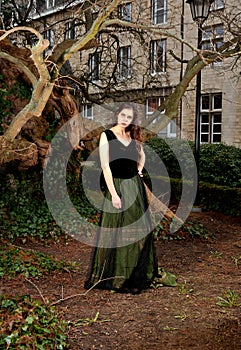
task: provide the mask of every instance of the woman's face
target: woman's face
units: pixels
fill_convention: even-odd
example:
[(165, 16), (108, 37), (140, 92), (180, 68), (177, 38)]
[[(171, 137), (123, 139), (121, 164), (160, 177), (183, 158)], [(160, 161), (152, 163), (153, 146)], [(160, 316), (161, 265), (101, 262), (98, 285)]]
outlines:
[(124, 128), (128, 127), (131, 123), (133, 120), (134, 116), (133, 109), (129, 108), (125, 108), (121, 110), (117, 116), (118, 125)]

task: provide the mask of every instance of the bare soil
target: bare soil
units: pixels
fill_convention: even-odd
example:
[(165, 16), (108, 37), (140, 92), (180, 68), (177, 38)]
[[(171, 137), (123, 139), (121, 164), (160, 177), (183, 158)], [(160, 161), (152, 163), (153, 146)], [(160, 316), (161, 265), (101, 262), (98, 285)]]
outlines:
[[(76, 262), (79, 267), (76, 272), (55, 272), (42, 279), (34, 280), (35, 286), (22, 277), (17, 277), (12, 280), (3, 279), (0, 286), (2, 293), (13, 294), (29, 294), (36, 299), (44, 298), (53, 303), (63, 298), (71, 297), (56, 304), (56, 308), (63, 319), (73, 322), (69, 332), (72, 350), (86, 350), (97, 349), (110, 350), (114, 349), (129, 350), (163, 349), (168, 350), (206, 349), (213, 350), (236, 350), (241, 349), (241, 306), (236, 305), (241, 302), (241, 218), (235, 218), (212, 212), (192, 213), (188, 219), (200, 222), (214, 235), (210, 239), (160, 240), (155, 242), (159, 265), (176, 275), (178, 279), (178, 287), (163, 287), (145, 290), (140, 295), (120, 294), (96, 289), (86, 292), (83, 287), (90, 259), (91, 247), (84, 245), (80, 242), (69, 239), (68, 242), (52, 243), (47, 246), (30, 244), (24, 247), (51, 254), (61, 260)], [(228, 288), (235, 296), (240, 295), (234, 306), (234, 300), (231, 300), (231, 307), (217, 306), (218, 296), (227, 299)]]

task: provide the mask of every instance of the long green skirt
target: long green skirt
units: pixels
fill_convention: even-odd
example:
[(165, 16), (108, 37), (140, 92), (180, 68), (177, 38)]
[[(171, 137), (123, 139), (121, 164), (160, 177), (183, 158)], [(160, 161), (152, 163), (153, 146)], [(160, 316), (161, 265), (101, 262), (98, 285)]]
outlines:
[(88, 289), (94, 286), (95, 288), (115, 290), (122, 292), (138, 292), (149, 286), (152, 281), (157, 274), (157, 265), (154, 248), (151, 222), (145, 189), (141, 179), (138, 175), (130, 179), (124, 179), (114, 178), (115, 187), (122, 200), (122, 209), (114, 209), (111, 200), (111, 196), (108, 190), (106, 191), (101, 218), (99, 224), (99, 228), (97, 233), (96, 246), (94, 250), (88, 278), (84, 287)]

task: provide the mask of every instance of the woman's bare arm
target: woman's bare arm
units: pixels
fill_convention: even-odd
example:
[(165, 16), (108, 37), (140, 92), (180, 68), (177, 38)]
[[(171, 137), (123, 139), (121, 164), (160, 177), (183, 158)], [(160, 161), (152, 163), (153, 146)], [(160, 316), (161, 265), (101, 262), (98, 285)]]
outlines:
[(104, 132), (101, 134), (99, 146), (99, 151), (101, 166), (106, 183), (107, 186), (110, 193), (112, 197), (112, 203), (115, 208), (120, 209), (122, 205), (121, 200), (118, 194), (117, 193), (114, 185), (112, 173), (109, 164), (109, 143), (107, 139), (106, 135)]
[(140, 144), (139, 157), (138, 164), (137, 169), (138, 167), (138, 173), (142, 175), (142, 171), (145, 163), (145, 154), (143, 148), (142, 144), (141, 146)]

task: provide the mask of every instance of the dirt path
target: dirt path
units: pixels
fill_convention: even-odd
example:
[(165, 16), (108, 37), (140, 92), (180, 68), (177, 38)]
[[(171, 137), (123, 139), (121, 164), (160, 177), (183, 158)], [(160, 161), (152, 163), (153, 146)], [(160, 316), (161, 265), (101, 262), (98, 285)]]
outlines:
[[(106, 291), (93, 290), (84, 295), (71, 298), (57, 306), (60, 313), (64, 319), (74, 322), (84, 318), (86, 322), (72, 327), (69, 334), (72, 341), (71, 350), (86, 350), (97, 349), (110, 350), (114, 349), (127, 350), (163, 349), (168, 350), (206, 349), (215, 350), (236, 350), (241, 349), (241, 307), (222, 307), (217, 304), (219, 296), (223, 297), (230, 290), (235, 295), (240, 294), (239, 303), (241, 303), (241, 219), (231, 218), (220, 214), (208, 212), (190, 215), (190, 219), (197, 220), (205, 225), (213, 235), (213, 239), (203, 241), (199, 240), (175, 241), (156, 241), (156, 248), (159, 264), (178, 276), (178, 287), (161, 287), (157, 289), (149, 289), (138, 295), (117, 294)], [(85, 292), (83, 285), (88, 265), (91, 248), (75, 241), (70, 241), (66, 244), (52, 244), (48, 247), (28, 245), (30, 248), (51, 254), (62, 260), (75, 261), (80, 265), (79, 271), (74, 273), (64, 272), (57, 272), (44, 279), (35, 281), (43, 296), (53, 302), (65, 297)], [(10, 281), (5, 280), (0, 290), (4, 293), (29, 294), (39, 299), (39, 293), (35, 287), (22, 278), (16, 278)]]

